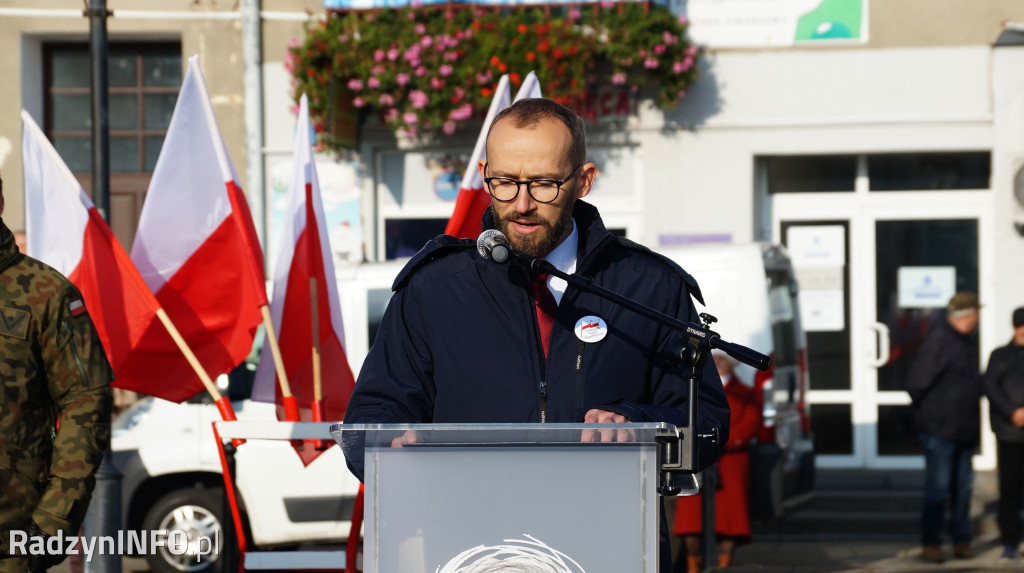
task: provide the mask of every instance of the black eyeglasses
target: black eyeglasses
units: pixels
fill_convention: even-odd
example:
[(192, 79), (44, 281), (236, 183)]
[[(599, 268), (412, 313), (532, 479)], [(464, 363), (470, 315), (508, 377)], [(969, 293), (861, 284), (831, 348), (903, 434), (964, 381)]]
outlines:
[[(521, 185), (525, 185), (528, 193), (534, 200), (540, 203), (550, 203), (557, 199), (561, 186), (572, 179), (576, 173), (583, 165), (582, 163), (575, 167), (569, 175), (562, 180), (546, 179), (537, 179), (522, 181), (504, 177), (485, 177), (483, 180), (487, 186), (490, 194), (495, 199), (502, 202), (509, 202), (514, 200), (518, 195)], [(485, 173), (488, 165), (485, 164)]]

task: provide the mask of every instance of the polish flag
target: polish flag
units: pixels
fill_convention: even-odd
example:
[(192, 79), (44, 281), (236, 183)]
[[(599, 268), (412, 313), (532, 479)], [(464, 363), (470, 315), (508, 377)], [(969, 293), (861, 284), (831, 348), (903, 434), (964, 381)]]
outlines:
[(97, 330), (108, 359), (118, 379), (123, 377), (125, 360), (151, 325), (161, 326), (155, 320), (158, 303), (142, 279), (131, 260), (103, 218), (64, 162), (28, 113), (22, 109), (23, 130), (23, 164), (25, 181), (27, 248), (30, 255), (48, 264), (70, 279), (82, 294), (84, 301), (71, 301), (68, 310), (75, 316), (88, 313)]
[[(475, 238), (481, 233), (481, 220), (485, 211), (491, 204), (491, 197), (485, 188), (477, 167), (479, 160), (486, 158), (486, 138), (494, 116), (510, 105), (508, 75), (503, 75), (499, 82), (462, 180), (454, 211), (446, 226), (445, 233), (460, 238)], [(515, 101), (526, 98), (542, 98), (540, 84), (535, 74), (532, 70), (524, 80), (516, 96)]]
[[(259, 307), (267, 302), (261, 251), (245, 197), (219, 131), (197, 56), (192, 56), (152, 178), (130, 255), (145, 281), (211, 378), (234, 369), (249, 353), (261, 318)], [(201, 381), (163, 328), (152, 328), (125, 366), (128, 378), (116, 385), (180, 403), (203, 389)]]
[[(307, 97), (303, 94), (300, 104), (293, 157), (293, 178), (289, 189), (276, 260), (273, 269), (273, 298), (270, 309), (291, 391), (298, 403), (301, 421), (342, 421), (355, 382), (343, 347), (344, 333), (338, 292), (315, 161), (310, 140), (310, 127)], [(285, 420), (285, 411), (269, 345), (264, 343), (252, 393), (253, 400), (278, 403), (278, 419)], [(314, 376), (317, 370), (322, 373), (322, 396), (318, 405), (314, 391)], [(306, 446), (299, 454), (307, 465), (321, 452)], [(319, 342), (319, 368), (314, 357), (314, 328)]]

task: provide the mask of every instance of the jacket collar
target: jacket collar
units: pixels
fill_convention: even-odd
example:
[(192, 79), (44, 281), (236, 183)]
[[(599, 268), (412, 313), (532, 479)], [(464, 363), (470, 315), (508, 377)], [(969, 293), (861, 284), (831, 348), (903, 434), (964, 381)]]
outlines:
[[(581, 269), (604, 242), (615, 237), (605, 227), (598, 211), (594, 206), (582, 200), (577, 200), (574, 206), (572, 216), (575, 222), (579, 235), (578, 257), (577, 270)], [(493, 206), (487, 208), (482, 219), (482, 230), (494, 228)]]
[(19, 262), (24, 257), (17, 248), (13, 232), (5, 224), (0, 218), (0, 272)]

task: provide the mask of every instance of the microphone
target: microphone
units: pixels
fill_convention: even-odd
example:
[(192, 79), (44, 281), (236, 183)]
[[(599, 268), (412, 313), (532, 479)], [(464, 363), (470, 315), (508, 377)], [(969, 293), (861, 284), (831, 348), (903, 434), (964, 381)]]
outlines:
[(512, 250), (509, 242), (505, 235), (496, 229), (488, 229), (479, 235), (476, 242), (477, 251), (485, 259), (501, 264), (506, 263), (510, 256)]

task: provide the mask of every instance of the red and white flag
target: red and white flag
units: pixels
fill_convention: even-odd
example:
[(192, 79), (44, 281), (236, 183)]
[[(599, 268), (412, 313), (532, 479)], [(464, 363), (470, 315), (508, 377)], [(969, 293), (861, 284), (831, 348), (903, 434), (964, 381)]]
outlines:
[[(219, 130), (197, 57), (192, 56), (152, 178), (130, 256), (145, 281), (211, 378), (230, 371), (250, 353), (255, 332), (261, 321), (260, 306), (267, 303), (261, 250), (245, 198)], [(203, 389), (200, 380), (164, 329), (152, 329), (125, 366), (132, 377), (120, 386), (180, 403)]]
[(25, 180), (27, 248), (30, 255), (48, 264), (66, 276), (81, 291), (84, 301), (70, 301), (68, 309), (73, 316), (89, 313), (118, 380), (124, 377), (123, 363), (150, 327), (162, 328), (155, 319), (158, 304), (123, 248), (69, 169), (28, 113), (22, 109), (23, 130), (23, 164)]
[[(445, 233), (460, 238), (476, 238), (481, 231), (481, 220), (485, 211), (492, 204), (490, 195), (484, 188), (484, 184), (477, 168), (480, 159), (486, 159), (486, 138), (494, 116), (510, 105), (510, 94), (507, 75), (503, 75), (500, 79), (496, 90), (461, 183), (454, 211), (446, 226)], [(516, 96), (515, 101), (526, 98), (542, 98), (540, 84), (535, 74), (532, 70), (524, 80)]]
[[(354, 380), (344, 349), (344, 333), (338, 292), (315, 161), (310, 140), (311, 134), (307, 99), (304, 94), (301, 99), (293, 155), (293, 178), (288, 192), (276, 260), (273, 266), (273, 298), (270, 308), (292, 394), (297, 398), (301, 421), (342, 420), (354, 385)], [(286, 418), (269, 344), (264, 344), (252, 394), (254, 400), (278, 403), (278, 419)], [(319, 370), (322, 374), (322, 410), (318, 411), (314, 389), (314, 327), (319, 345)], [(301, 453), (307, 465), (318, 452), (307, 447)]]

